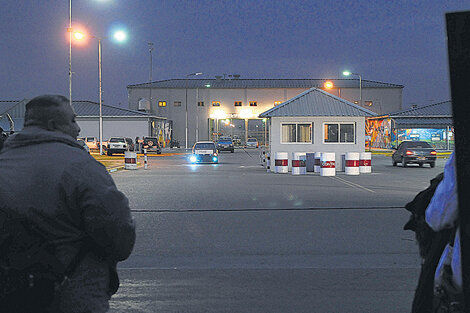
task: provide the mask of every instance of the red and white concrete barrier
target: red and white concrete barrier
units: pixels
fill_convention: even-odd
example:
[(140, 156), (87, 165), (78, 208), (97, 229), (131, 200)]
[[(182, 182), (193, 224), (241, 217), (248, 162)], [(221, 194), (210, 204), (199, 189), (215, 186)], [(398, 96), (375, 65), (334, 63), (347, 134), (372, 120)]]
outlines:
[(360, 152), (359, 168), (359, 172), (362, 173), (371, 173), (371, 152), (362, 152), (361, 154)]
[(275, 173), (288, 173), (288, 153), (286, 152), (276, 152), (275, 155)]
[(314, 159), (314, 172), (319, 173), (320, 173), (321, 165), (321, 152), (315, 152)]
[(126, 151), (125, 154), (125, 167), (123, 167), (127, 170), (136, 170), (137, 168), (137, 154), (136, 152)]
[(335, 176), (336, 172), (335, 163), (335, 153), (329, 152), (323, 152), (320, 159), (321, 165), (320, 172), (320, 176)]
[(360, 153), (356, 152), (346, 152), (345, 157), (345, 174), (348, 175), (359, 175), (360, 171), (359, 169), (360, 159)]
[(293, 152), (292, 155), (292, 175), (305, 175), (306, 173), (306, 153), (300, 152)]

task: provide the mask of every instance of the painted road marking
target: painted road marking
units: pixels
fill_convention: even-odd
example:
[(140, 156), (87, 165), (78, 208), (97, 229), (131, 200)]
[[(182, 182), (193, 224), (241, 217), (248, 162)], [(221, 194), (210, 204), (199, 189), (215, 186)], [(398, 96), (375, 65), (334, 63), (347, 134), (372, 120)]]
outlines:
[(330, 177), (330, 178), (338, 181), (345, 184), (357, 189), (364, 190), (362, 191), (367, 191), (373, 193), (375, 193), (376, 192), (372, 190), (358, 184), (351, 182), (339, 177), (335, 176), (334, 177)]

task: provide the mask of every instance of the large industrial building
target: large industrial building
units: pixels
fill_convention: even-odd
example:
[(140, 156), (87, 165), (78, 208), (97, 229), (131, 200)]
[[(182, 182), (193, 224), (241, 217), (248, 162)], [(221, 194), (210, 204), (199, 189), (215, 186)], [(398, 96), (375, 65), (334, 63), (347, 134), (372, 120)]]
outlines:
[(172, 139), (179, 141), (182, 147), (186, 146), (191, 147), (196, 140), (213, 140), (222, 135), (237, 136), (244, 142), (248, 137), (255, 137), (262, 144), (268, 140), (268, 135), (266, 119), (258, 118), (259, 114), (287, 101), (313, 87), (321, 89), (338, 97), (358, 105), (380, 115), (396, 111), (402, 110), (402, 93), (404, 86), (395, 84), (355, 79), (242, 79), (237, 75), (232, 75), (228, 78), (217, 77), (213, 79), (174, 79), (131, 85), (127, 86), (128, 92), (129, 108), (133, 110), (144, 111), (152, 115), (166, 118), (171, 127)]

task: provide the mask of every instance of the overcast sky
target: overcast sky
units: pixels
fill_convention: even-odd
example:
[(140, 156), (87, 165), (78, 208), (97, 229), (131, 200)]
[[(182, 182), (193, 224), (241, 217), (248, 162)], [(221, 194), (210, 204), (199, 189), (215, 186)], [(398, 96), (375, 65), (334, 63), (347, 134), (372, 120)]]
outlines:
[[(87, 29), (90, 34), (102, 37), (103, 55), (103, 99), (106, 104), (127, 107), (127, 85), (147, 82), (149, 78), (149, 55), (147, 42), (156, 43), (153, 55), (153, 80), (181, 78), (192, 72), (203, 72), (205, 77), (226, 74), (240, 74), (242, 78), (342, 78), (341, 72), (346, 69), (362, 74), (363, 79), (404, 85), (403, 103), (405, 108), (412, 104), (427, 104), (450, 99), (445, 24), (445, 13), (470, 9), (470, 2), (461, 0), (448, 1), (442, 0), (373, 1), (351, 0), (340, 1), (260, 0), (189, 0), (73, 0), (73, 26)], [(67, 29), (69, 0), (2, 0), (0, 15), (0, 100), (18, 100), (46, 93), (69, 94)], [(91, 38), (86, 44), (73, 45), (73, 99), (99, 101), (97, 40)], [(130, 39), (124, 44), (117, 44), (106, 38), (116, 26), (126, 27)]]

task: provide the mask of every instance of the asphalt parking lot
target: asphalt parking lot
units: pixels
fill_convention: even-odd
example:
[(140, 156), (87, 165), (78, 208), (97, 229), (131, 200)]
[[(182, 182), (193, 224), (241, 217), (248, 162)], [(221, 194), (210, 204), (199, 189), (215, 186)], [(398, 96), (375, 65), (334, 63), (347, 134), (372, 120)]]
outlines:
[(237, 149), (235, 153), (223, 152), (219, 155), (219, 164), (191, 164), (188, 160), (188, 155), (175, 155), (164, 157), (149, 157), (148, 171), (141, 167), (135, 171), (126, 171), (114, 175), (114, 178), (122, 190), (129, 195), (133, 209), (140, 210), (195, 210), (269, 208), (319, 208), (338, 207), (343, 208), (366, 207), (402, 207), (413, 198), (415, 194), (426, 187), (431, 179), (444, 170), (445, 158), (438, 159), (435, 167), (411, 165), (406, 168), (392, 166), (391, 157), (383, 155), (372, 155), (372, 173), (355, 176), (349, 176), (339, 171), (335, 177), (321, 177), (317, 172), (299, 176), (269, 173), (259, 164), (259, 149)]
[(189, 164), (186, 154), (163, 157), (150, 157), (148, 169), (119, 171), (112, 174), (117, 186), (128, 196), (137, 227), (136, 245), (129, 259), (119, 264), (118, 269), (121, 279), (121, 288), (111, 301), (111, 312), (345, 312), (352, 313), (375, 312), (409, 312), (419, 271), (420, 260), (413, 233), (402, 229), (409, 216), (402, 206), (428, 185), (430, 179), (443, 170), (445, 159), (438, 159), (435, 168), (412, 166), (407, 168), (393, 167), (389, 156), (374, 155), (372, 161), (372, 173), (350, 177), (339, 171), (335, 177), (322, 177), (313, 173), (301, 176), (268, 173), (260, 166), (257, 149), (238, 149), (235, 153), (220, 153), (220, 164)]

